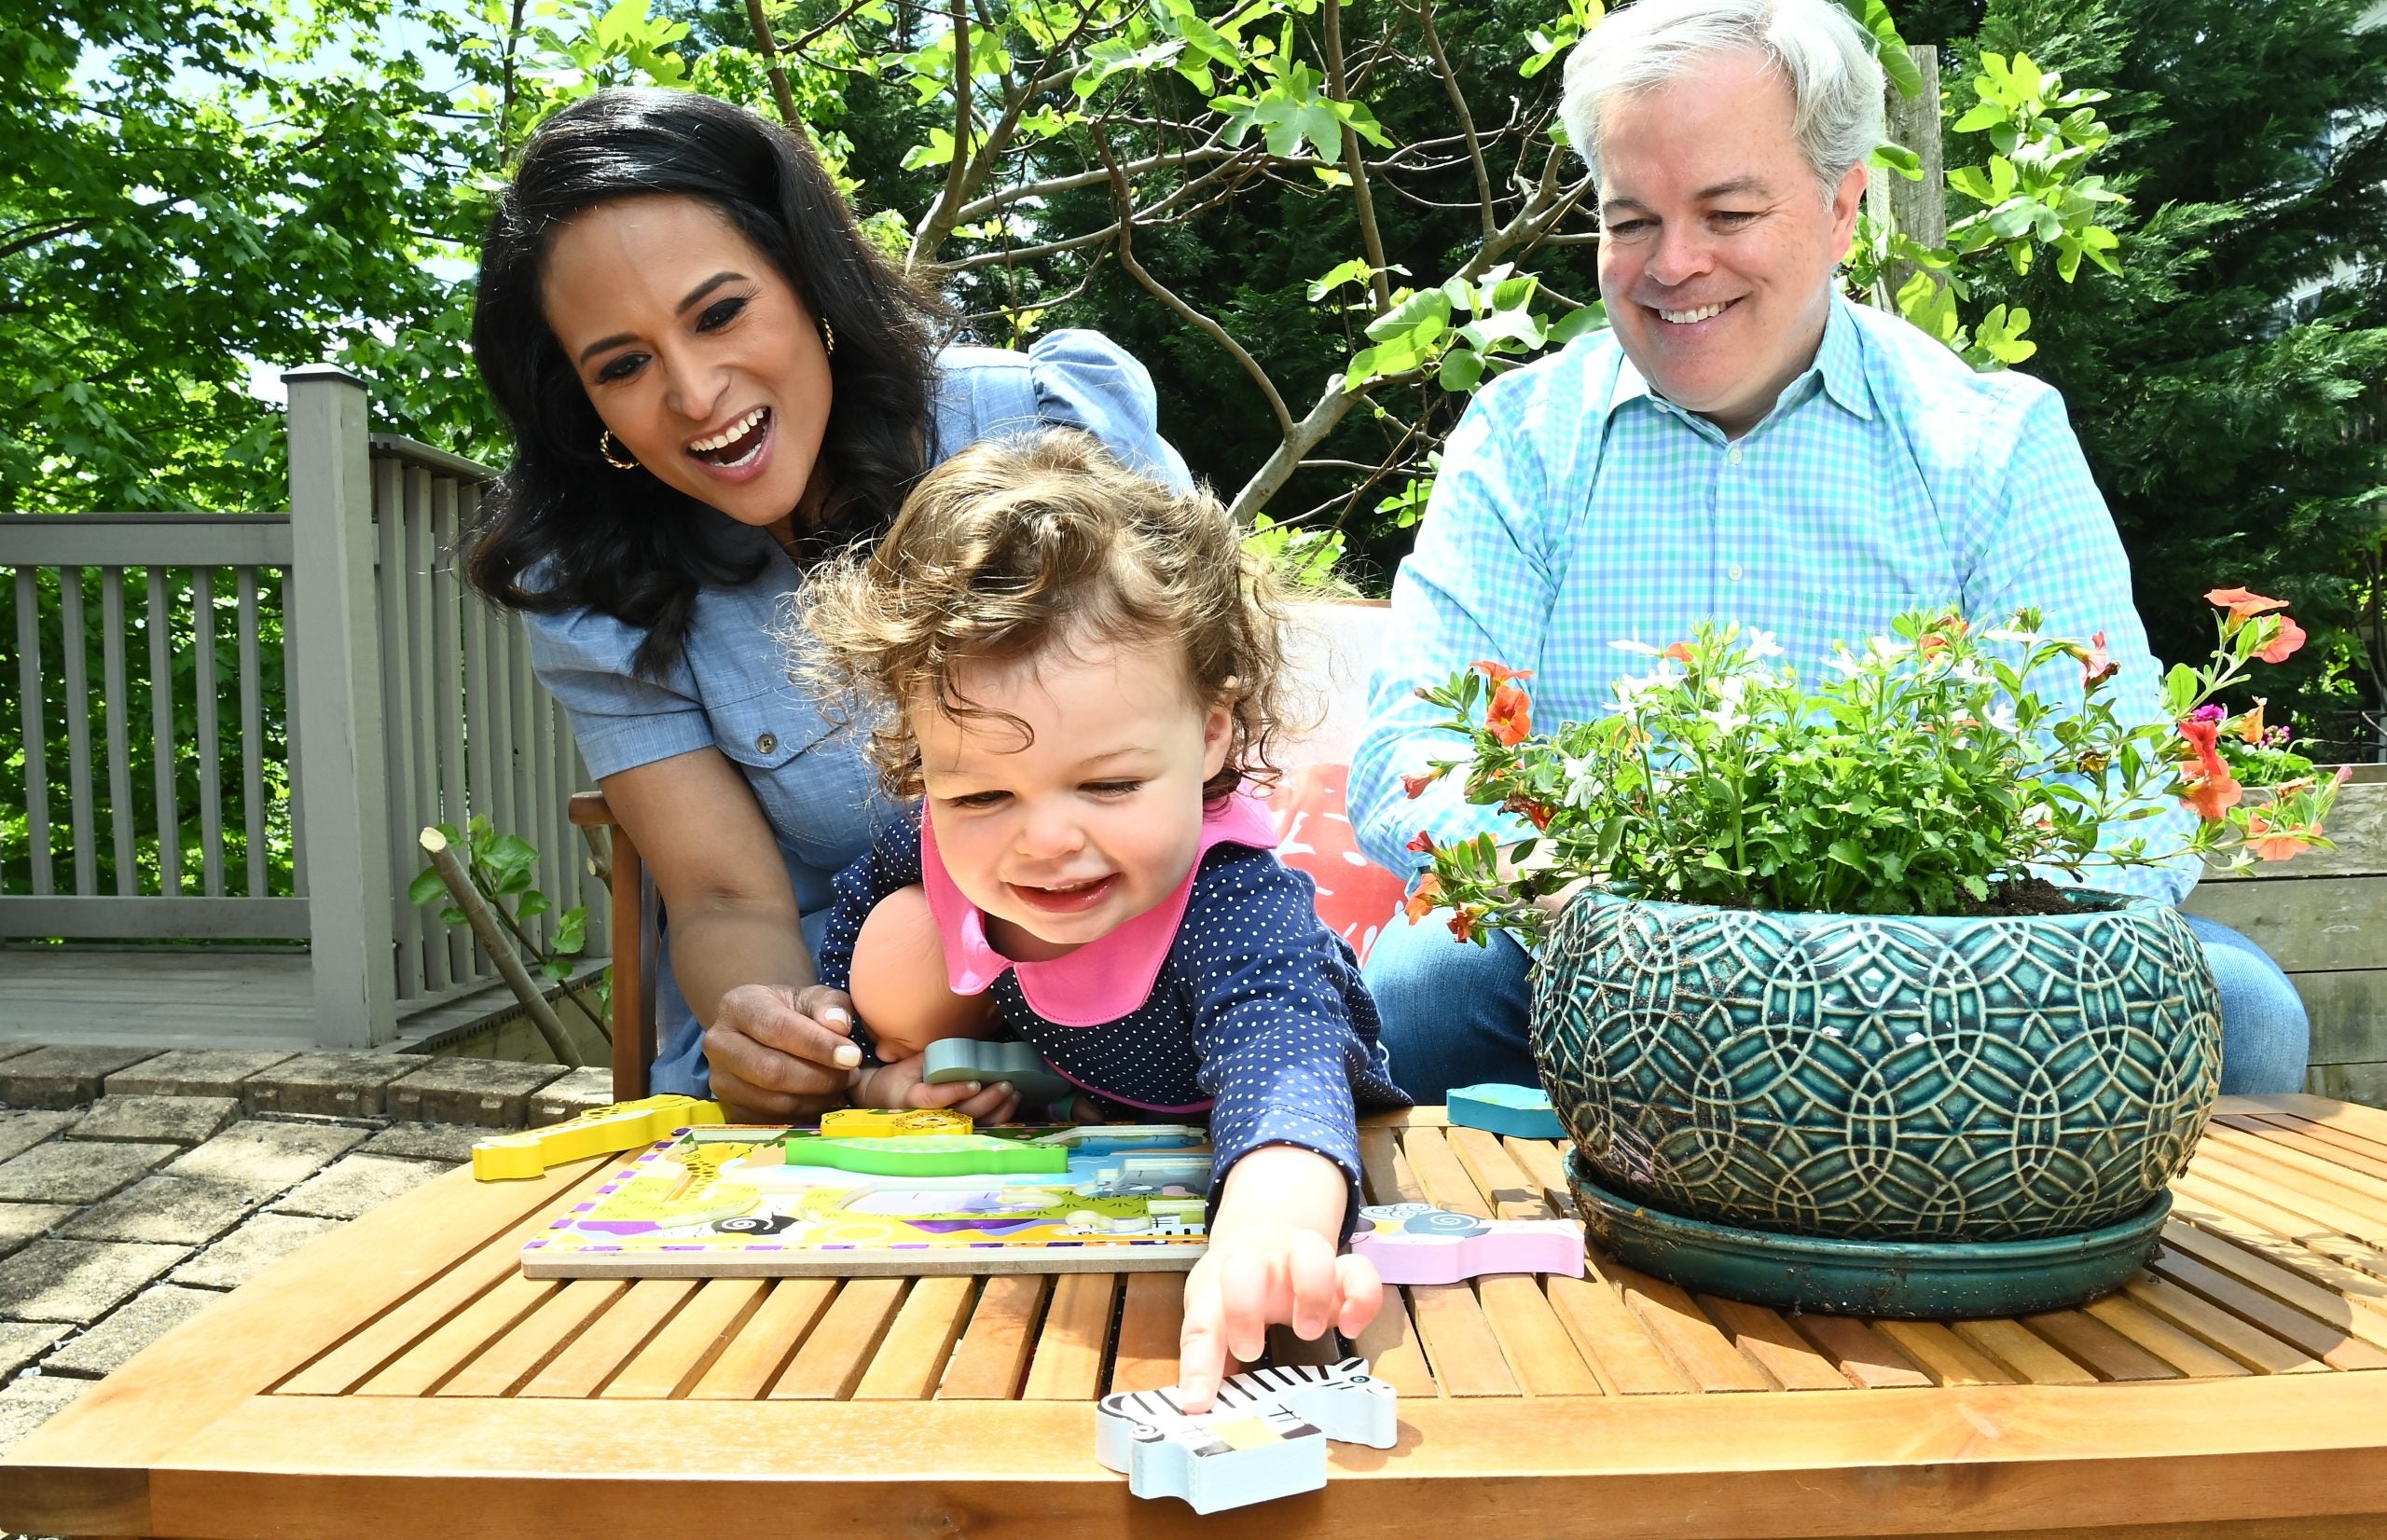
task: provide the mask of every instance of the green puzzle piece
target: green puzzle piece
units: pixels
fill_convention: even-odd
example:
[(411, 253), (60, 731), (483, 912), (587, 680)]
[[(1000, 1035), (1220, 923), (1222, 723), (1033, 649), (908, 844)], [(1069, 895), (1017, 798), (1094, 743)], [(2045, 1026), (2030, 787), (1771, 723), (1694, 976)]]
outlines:
[(938, 1176), (1068, 1172), (1069, 1150), (1061, 1145), (1042, 1146), (982, 1134), (900, 1136), (865, 1139), (790, 1137), (782, 1147), (785, 1164), (825, 1167), (861, 1174), (904, 1176)]

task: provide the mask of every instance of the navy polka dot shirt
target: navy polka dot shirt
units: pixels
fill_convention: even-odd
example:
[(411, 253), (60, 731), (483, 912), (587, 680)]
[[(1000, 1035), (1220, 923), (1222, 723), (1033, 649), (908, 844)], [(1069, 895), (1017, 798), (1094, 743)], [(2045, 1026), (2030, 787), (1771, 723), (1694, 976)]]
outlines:
[[(1355, 1107), (1387, 1107), (1411, 1105), (1387, 1074), (1377, 1013), (1349, 947), (1317, 919), (1311, 879), (1284, 866), (1272, 852), (1222, 841), (1204, 855), (1176, 938), (1144, 1005), (1118, 1020), (1087, 1028), (1048, 1022), (1028, 1005), (1014, 971), (1002, 971), (991, 987), (1003, 1024), (1069, 1079), (1143, 1117), (1208, 1114), (1214, 1151), (1213, 1191), (1242, 1154), (1267, 1144), (1298, 1145), (1335, 1162), (1351, 1184), (1345, 1222), (1346, 1236), (1360, 1205)], [(918, 816), (897, 819), (880, 834), (871, 853), (840, 873), (819, 962), (822, 983), (846, 989), (861, 924), (880, 898), (923, 880)]]

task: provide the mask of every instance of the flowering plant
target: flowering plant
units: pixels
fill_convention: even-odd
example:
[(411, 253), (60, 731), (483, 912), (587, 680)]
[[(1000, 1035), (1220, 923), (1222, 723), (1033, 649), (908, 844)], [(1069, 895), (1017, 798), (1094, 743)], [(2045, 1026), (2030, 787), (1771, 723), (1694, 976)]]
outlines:
[[(2330, 845), (2321, 830), (2338, 784), (2305, 777), (2277, 785), (2268, 804), (2248, 805), (2219, 741), (2263, 742), (2261, 707), (2233, 717), (2217, 698), (2245, 681), (2253, 663), (2284, 661), (2305, 639), (2280, 601), (2229, 588), (2213, 591), (2219, 638), (2208, 665), (2173, 667), (2162, 681), (2163, 721), (2126, 722), (2108, 691), (2118, 670), (2101, 632), (2088, 642), (2042, 635), (2035, 610), (1983, 630), (1954, 612), (1905, 613), (1860, 650), (1836, 643), (1828, 678), (1811, 683), (1773, 662), (1782, 651), (1766, 632), (1714, 624), (1666, 648), (1611, 643), (1652, 659), (1651, 671), (1620, 681), (1607, 715), (1534, 735), (1527, 673), (1487, 662), (1418, 694), (1452, 712), (1439, 726), (1470, 740), (1471, 757), (1437, 762), (1404, 782), (1413, 798), (1444, 775), (1463, 773), (1466, 799), (1523, 816), (1534, 832), (1508, 846), (1490, 833), (1444, 846), (1422, 832), (1409, 847), (1432, 859), (1408, 902), (1410, 920), (1447, 908), (1454, 933), (1482, 942), (1494, 926), (1538, 939), (1561, 895), (1586, 880), (1620, 896), (1801, 912), (1944, 914), (2063, 911), (2076, 901), (2039, 873), (2164, 863), (2188, 855), (2242, 867)], [(2050, 670), (2078, 670), (2077, 703), (2051, 704), (2035, 686)], [(2195, 816), (2187, 834), (2108, 830), (2160, 818), (2173, 804)]]

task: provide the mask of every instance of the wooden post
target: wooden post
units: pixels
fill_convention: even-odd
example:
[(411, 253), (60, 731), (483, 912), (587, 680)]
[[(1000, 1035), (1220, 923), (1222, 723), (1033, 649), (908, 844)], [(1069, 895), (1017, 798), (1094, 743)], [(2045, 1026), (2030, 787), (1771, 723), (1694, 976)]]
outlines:
[(324, 1048), (368, 1048), (395, 1037), (395, 973), (382, 680), (375, 600), (366, 390), (357, 378), (327, 363), (286, 372), (294, 585), (291, 699), (303, 727), (297, 769), (302, 786), (316, 1043)]
[[(1922, 162), (1922, 179), (1911, 182), (1893, 172), (1876, 172), (1869, 186), (1866, 202), (1876, 218), (1889, 217), (1897, 228), (1925, 247), (1939, 247), (1946, 240), (1946, 197), (1938, 54), (1936, 46), (1921, 45), (1907, 49), (1922, 77), (1922, 89), (1914, 98), (1905, 97), (1894, 84), (1885, 85), (1885, 127), (1887, 139), (1915, 153)], [(1896, 312), (1897, 293), (1917, 270), (1911, 263), (1891, 262), (1875, 304)]]

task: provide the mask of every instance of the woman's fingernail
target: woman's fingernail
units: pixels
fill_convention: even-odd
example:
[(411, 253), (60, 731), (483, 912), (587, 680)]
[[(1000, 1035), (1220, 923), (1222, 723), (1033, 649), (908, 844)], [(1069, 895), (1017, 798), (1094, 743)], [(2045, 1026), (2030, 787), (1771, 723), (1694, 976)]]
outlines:
[(861, 1051), (857, 1046), (850, 1044), (843, 1044), (834, 1051), (833, 1060), (838, 1066), (849, 1068), (858, 1066), (862, 1060)]
[(841, 1008), (832, 1007), (821, 1011), (821, 1019), (825, 1023), (832, 1023), (848, 1026), (851, 1026), (852, 1019), (850, 1013)]

